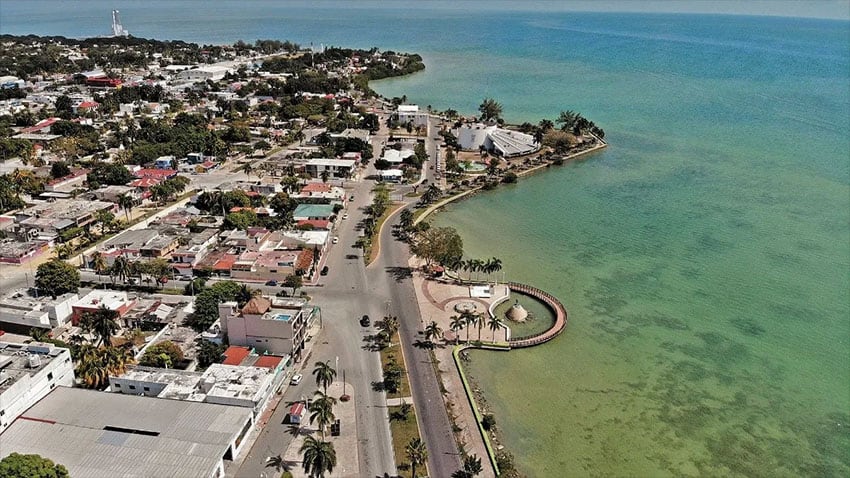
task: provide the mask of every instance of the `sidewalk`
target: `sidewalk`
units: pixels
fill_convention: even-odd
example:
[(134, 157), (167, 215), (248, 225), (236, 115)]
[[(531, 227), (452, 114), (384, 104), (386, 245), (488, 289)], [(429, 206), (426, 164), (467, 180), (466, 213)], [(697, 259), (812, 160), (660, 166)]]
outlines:
[[(342, 381), (336, 381), (328, 389), (328, 394), (338, 400), (334, 407), (334, 414), (341, 424), (341, 431), (340, 436), (334, 437), (330, 435), (330, 426), (326, 431), (325, 440), (333, 444), (336, 453), (337, 465), (332, 472), (323, 476), (329, 478), (358, 477), (360, 467), (357, 438), (355, 401), (341, 402), (338, 398), (343, 394), (343, 385)], [(308, 478), (303, 469), (302, 456), (299, 450), (307, 436), (313, 436), (320, 440), (320, 435), (315, 424), (309, 425), (309, 414), (307, 414), (296, 437), (283, 455), (284, 460), (291, 465), (291, 472), (294, 478)], [(352, 385), (346, 384), (346, 393), (352, 396), (354, 391)]]

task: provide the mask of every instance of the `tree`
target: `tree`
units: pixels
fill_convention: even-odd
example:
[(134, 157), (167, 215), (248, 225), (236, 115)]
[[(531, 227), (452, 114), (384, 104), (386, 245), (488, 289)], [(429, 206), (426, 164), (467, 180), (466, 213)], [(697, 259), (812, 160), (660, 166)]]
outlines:
[(327, 183), (330, 177), (330, 172), (326, 169), (320, 173), (320, 177), (323, 183)]
[(321, 386), (324, 390), (327, 394), (327, 389), (333, 382), (337, 374), (336, 370), (329, 365), (329, 361), (323, 362), (317, 361), (314, 366), (312, 373), (315, 377), (317, 386)]
[(118, 316), (118, 312), (107, 308), (104, 304), (102, 304), (96, 311), (83, 313), (80, 320), (80, 324), (83, 330), (90, 333), (94, 333), (98, 338), (99, 343), (108, 347), (112, 345), (111, 338), (120, 328), (116, 320)]
[(198, 365), (202, 368), (206, 368), (214, 363), (218, 363), (222, 360), (223, 354), (227, 347), (223, 344), (218, 344), (200, 337), (195, 340), (196, 348), (196, 356), (198, 361)]
[(182, 351), (179, 346), (170, 341), (164, 341), (148, 347), (139, 362), (140, 365), (162, 368), (173, 368), (178, 363), (183, 360), (184, 356)]
[(125, 282), (130, 275), (131, 269), (130, 262), (125, 256), (120, 256), (115, 259), (111, 268), (110, 269), (110, 277), (117, 277), (121, 282)]
[(311, 436), (307, 436), (299, 451), (302, 455), (304, 472), (311, 478), (322, 478), (327, 473), (332, 472), (337, 463), (336, 453), (332, 443), (318, 440)]
[(7, 478), (65, 478), (69, 477), (68, 470), (62, 465), (56, 464), (51, 460), (36, 454), (21, 454), (13, 452), (6, 457), (0, 460), (0, 476)]
[(270, 467), (275, 469), (278, 473), (283, 472), (290, 472), (290, 464), (285, 460), (284, 460), (280, 454), (272, 456), (269, 456), (266, 461), (266, 467), (269, 468)]
[(71, 170), (66, 163), (62, 161), (57, 161), (59, 162), (54, 162), (51, 166), (51, 177), (55, 179), (62, 178), (71, 174)]
[(310, 423), (317, 422), (321, 436), (324, 441), (326, 426), (334, 422), (336, 417), (333, 412), (333, 408), (336, 403), (334, 398), (319, 391), (317, 391), (309, 406), (310, 416)]
[(295, 296), (296, 291), (303, 286), (303, 280), (302, 276), (295, 274), (291, 274), (286, 276), (283, 282), (283, 286), (292, 288), (292, 296)]
[(398, 317), (394, 316), (385, 316), (380, 322), (376, 324), (377, 328), (386, 335), (389, 341), (399, 329), (400, 326)]
[(456, 315), (451, 317), (450, 328), (455, 334), (455, 345), (457, 345), (459, 341), (459, 331), (465, 327), (466, 323), (465, 319), (461, 316)]
[(467, 311), (462, 312), (462, 316), (466, 325), (466, 341), (469, 342), (469, 336), (470, 328), (478, 323), (481, 319), (480, 315)]
[(39, 265), (36, 274), (35, 285), (42, 294), (46, 294), (55, 298), (60, 295), (67, 293), (76, 293), (80, 285), (80, 273), (75, 267), (57, 258), (55, 258), (50, 261)]
[(431, 228), (419, 234), (411, 247), (411, 251), (416, 255), (426, 260), (428, 266), (435, 262), (442, 264), (450, 264), (460, 259), (463, 255), (463, 242), (460, 236), (454, 228), (450, 227), (438, 227)]
[(127, 365), (134, 361), (128, 349), (115, 347), (96, 347), (90, 344), (82, 344), (77, 353), (77, 366), (75, 370), (76, 376), (82, 381), (84, 388), (103, 389), (109, 384), (108, 378), (111, 375), (116, 376), (124, 373)]
[(488, 320), (488, 326), (493, 333), (493, 340), (492, 340), (495, 344), (495, 333), (502, 327), (502, 323), (501, 322), (496, 316), (492, 317)]
[(410, 441), (405, 448), (405, 455), (411, 466), (411, 477), (416, 478), (416, 467), (425, 463), (428, 457), (427, 449), (425, 443), (418, 437), (410, 440)]
[(494, 120), (498, 120), (501, 118), (502, 110), (502, 105), (491, 98), (485, 98), (479, 106), (479, 111), (481, 114), (481, 119), (484, 121)]
[(463, 468), (452, 474), (452, 478), (473, 478), (483, 471), (480, 458), (473, 454), (474, 455), (466, 455), (463, 460)]
[(443, 331), (435, 321), (431, 321), (426, 327), (424, 333), (425, 331), (426, 340), (433, 344), (433, 340), (440, 337)]
[(134, 206), (136, 202), (129, 195), (125, 194), (120, 194), (117, 199), (117, 203), (120, 208), (124, 210), (126, 219), (129, 224), (130, 221), (130, 213)]
[(223, 224), (223, 229), (232, 229), (245, 230), (258, 224), (259, 219), (256, 213), (251, 210), (242, 210), (236, 212), (228, 213), (225, 217)]

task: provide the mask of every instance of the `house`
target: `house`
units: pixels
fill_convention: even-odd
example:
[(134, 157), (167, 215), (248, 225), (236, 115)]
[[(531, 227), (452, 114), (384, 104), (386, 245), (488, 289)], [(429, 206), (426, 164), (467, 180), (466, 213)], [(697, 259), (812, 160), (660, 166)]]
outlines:
[(14, 452), (45, 456), (65, 466), (71, 476), (96, 476), (101, 477), (127, 475), (153, 477), (175, 476), (224, 477), (224, 462), (233, 460), (252, 445), (247, 438), (255, 423), (251, 409), (243, 407), (181, 400), (162, 400), (157, 398), (58, 386), (29, 408), (5, 430), (0, 441), (0, 459)]
[(221, 80), (227, 73), (232, 72), (232, 68), (214, 65), (207, 66), (202, 66), (195, 68), (186, 69), (177, 73), (177, 79), (179, 80), (196, 82), (201, 81), (213, 80), (214, 81)]
[(329, 220), (336, 215), (333, 205), (325, 204), (299, 204), (293, 213), (293, 217), (295, 221), (308, 220)]
[(57, 386), (72, 387), (75, 381), (73, 364), (69, 350), (50, 344), (37, 342), (23, 344), (0, 342), (0, 413), (0, 431), (3, 435), (0, 441), (0, 457), (7, 455), (11, 446), (7, 440), (8, 435), (4, 433), (17, 418), (44, 397)]
[(0, 264), (22, 264), (34, 258), (39, 256), (50, 248), (50, 242), (42, 240), (29, 240), (21, 241), (11, 238), (0, 239)]
[[(135, 171), (133, 173), (135, 177), (143, 179), (147, 178), (154, 179), (161, 181), (175, 177), (178, 173), (177, 170), (168, 168), (164, 169), (152, 168), (143, 168)], [(168, 157), (172, 159), (174, 157)]]
[(222, 334), (226, 335), (231, 345), (250, 347), (261, 353), (271, 353), (279, 355), (287, 355), (298, 358), (303, 350), (307, 330), (314, 317), (314, 309), (301, 300), (293, 300), (283, 301), (278, 298), (267, 298), (262, 296), (253, 298), (240, 310), (235, 302), (227, 302), (219, 305), (219, 314)]
[(399, 105), (397, 108), (397, 112), (399, 123), (403, 125), (411, 122), (415, 126), (426, 126), (428, 119), (428, 114), (425, 112), (421, 112), (418, 105)]
[(44, 187), (45, 191), (52, 192), (70, 192), (83, 186), (87, 179), (87, 173), (90, 171), (86, 169), (77, 169), (72, 171), (69, 175), (59, 178), (53, 179), (47, 182)]
[(355, 165), (355, 161), (348, 159), (329, 159), (315, 158), (313, 159), (308, 159), (304, 166), (305, 172), (314, 178), (320, 178), (325, 171), (330, 177), (337, 178), (347, 178), (351, 176)]
[(77, 227), (84, 227), (97, 221), (97, 213), (102, 211), (117, 212), (117, 205), (111, 202), (97, 201), (87, 201), (75, 199), (67, 199), (41, 203), (19, 211), (15, 213), (16, 221), (20, 227), (27, 231), (35, 231), (36, 238), (44, 240), (52, 240), (56, 238), (64, 231)]
[(126, 292), (109, 290), (94, 289), (85, 296), (72, 304), (72, 323), (77, 326), (83, 314), (98, 311), (102, 307), (118, 313), (118, 317), (123, 317), (133, 306), (135, 301), (129, 298)]
[(164, 170), (171, 170), (176, 163), (176, 160), (174, 156), (161, 156), (155, 160), (154, 165), (155, 169)]
[(329, 203), (333, 201), (337, 201), (341, 203), (345, 202), (347, 198), (345, 190), (337, 186), (333, 186), (327, 183), (319, 182), (310, 182), (303, 186), (300, 191), (296, 194), (291, 195), (291, 197), (300, 199), (302, 198), (321, 199), (325, 202)]
[(389, 169), (385, 170), (379, 171), (379, 176), (381, 181), (385, 181), (395, 183), (401, 183), (403, 179), (403, 171), (399, 169)]
[(141, 200), (141, 196), (139, 193), (137, 188), (132, 186), (116, 185), (107, 185), (91, 192), (99, 200), (112, 202), (117, 204), (120, 196), (127, 196), (136, 201)]

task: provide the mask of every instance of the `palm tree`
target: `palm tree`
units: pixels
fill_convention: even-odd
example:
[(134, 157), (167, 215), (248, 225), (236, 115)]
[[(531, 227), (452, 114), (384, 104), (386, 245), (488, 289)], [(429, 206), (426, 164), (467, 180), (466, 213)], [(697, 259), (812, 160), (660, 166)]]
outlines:
[(76, 371), (76, 376), (81, 379), (85, 388), (102, 389), (106, 387), (110, 375), (120, 375), (124, 373), (128, 364), (133, 360), (126, 349), (114, 347), (96, 347), (90, 344), (83, 344), (79, 348)]
[(91, 263), (92, 267), (98, 275), (102, 274), (107, 268), (107, 265), (104, 257), (102, 253), (97, 251), (92, 254), (91, 259)]
[(478, 329), (478, 341), (481, 342), (481, 333), (485, 323), (484, 317), (478, 314), (476, 322), (476, 325)]
[(299, 142), (299, 145), (302, 145), (304, 140), (306, 139), (306, 135), (303, 131), (299, 129), (294, 134), (294, 139)]
[(130, 263), (124, 256), (120, 256), (115, 259), (111, 268), (110, 269), (110, 277), (117, 277), (122, 282), (126, 281), (130, 274)]
[(495, 316), (490, 318), (488, 322), (488, 326), (493, 333), (493, 340), (492, 340), (495, 344), (495, 335), (496, 331), (500, 329), (502, 325), (501, 321), (496, 317)]
[(379, 330), (386, 334), (391, 344), (391, 340), (393, 336), (399, 329), (399, 321), (398, 317), (394, 316), (385, 316), (378, 326)]
[(416, 467), (425, 463), (428, 457), (427, 449), (424, 442), (419, 438), (414, 438), (406, 445), (405, 454), (411, 465), (411, 477), (416, 478)]
[(119, 330), (119, 326), (115, 319), (118, 317), (118, 313), (102, 304), (96, 311), (83, 313), (80, 322), (83, 329), (96, 335), (100, 343), (108, 347), (111, 346), (111, 337)]
[(465, 327), (466, 322), (463, 316), (459, 316), (455, 315), (456, 316), (451, 317), (450, 328), (455, 334), (455, 345), (457, 345), (459, 341), (459, 331)]
[(322, 478), (327, 473), (332, 472), (337, 463), (337, 459), (333, 444), (328, 442), (317, 440), (311, 436), (307, 436), (299, 451), (303, 457), (303, 468), (305, 473), (311, 478)]
[(469, 343), (469, 336), (470, 328), (476, 324), (479, 319), (478, 315), (472, 312), (464, 311), (461, 316), (466, 324), (466, 342)]
[(315, 377), (317, 386), (322, 386), (326, 394), (328, 386), (332, 384), (337, 374), (336, 370), (329, 365), (329, 361), (323, 362), (317, 361), (313, 370), (312, 373)]
[(266, 464), (267, 468), (271, 467), (275, 469), (279, 473), (286, 472), (290, 471), (290, 467), (289, 463), (284, 460), (280, 454), (276, 455), (267, 457)]
[(435, 321), (431, 321), (425, 329), (426, 340), (433, 343), (433, 339), (440, 337), (443, 331)]
[(135, 202), (132, 197), (131, 197), (126, 194), (120, 194), (117, 199), (117, 203), (122, 210), (123, 208), (128, 224), (130, 221), (130, 214), (135, 204)]
[(503, 266), (501, 260), (495, 257), (494, 257), (487, 261), (489, 270), (488, 274), (496, 273), (502, 270)]
[(319, 174), (323, 183), (327, 183), (328, 179), (329, 179), (330, 175), (329, 171), (326, 169)]
[(469, 474), (470, 477), (476, 476), (482, 472), (481, 458), (480, 458), (473, 454), (465, 456), (463, 462), (463, 468), (465, 472)]
[(237, 293), (236, 298), (237, 303), (243, 305), (248, 303), (252, 298), (257, 297), (262, 295), (262, 290), (258, 289), (252, 289), (246, 285), (242, 284), (239, 289)]
[(333, 408), (336, 402), (334, 398), (325, 394), (320, 391), (317, 391), (314, 398), (309, 405), (310, 417), (310, 423), (317, 422), (322, 439), (324, 440), (325, 427), (330, 424), (333, 423), (336, 417), (333, 412)]

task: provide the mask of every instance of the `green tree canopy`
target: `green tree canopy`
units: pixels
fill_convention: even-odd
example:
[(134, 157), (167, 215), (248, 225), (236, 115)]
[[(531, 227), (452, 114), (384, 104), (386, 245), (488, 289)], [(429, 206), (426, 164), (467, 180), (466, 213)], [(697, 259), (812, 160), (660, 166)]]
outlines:
[(481, 114), (481, 119), (485, 121), (492, 120), (497, 120), (501, 119), (502, 109), (502, 105), (495, 100), (491, 98), (485, 98), (479, 106), (479, 111)]
[(59, 295), (66, 293), (76, 293), (80, 285), (80, 273), (75, 267), (55, 257), (54, 259), (39, 266), (37, 270), (35, 284), (41, 293), (49, 295), (55, 298)]
[(139, 362), (140, 365), (163, 368), (174, 368), (184, 357), (183, 353), (179, 346), (170, 341), (164, 341), (150, 346), (145, 352)]
[(412, 252), (419, 257), (424, 258), (429, 265), (435, 262), (441, 264), (450, 264), (459, 261), (463, 255), (463, 243), (462, 239), (454, 228), (450, 227), (437, 227), (435, 228), (430, 228), (417, 236), (411, 248)]
[(9, 478), (65, 478), (69, 477), (68, 470), (62, 465), (56, 464), (51, 460), (36, 454), (21, 454), (13, 452), (9, 455), (0, 461), (0, 477)]

